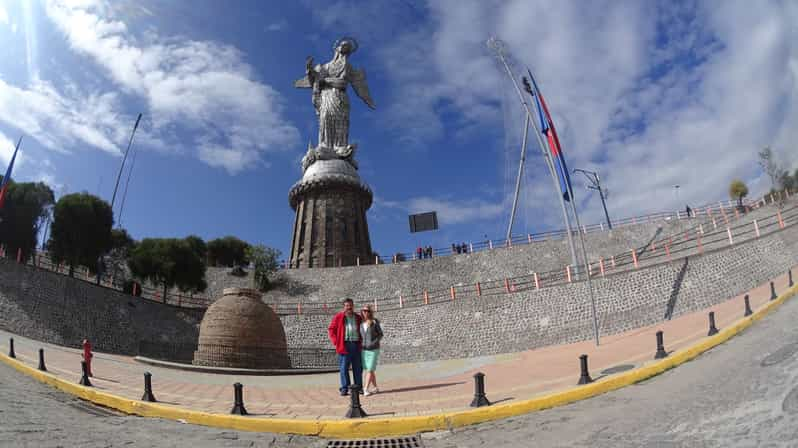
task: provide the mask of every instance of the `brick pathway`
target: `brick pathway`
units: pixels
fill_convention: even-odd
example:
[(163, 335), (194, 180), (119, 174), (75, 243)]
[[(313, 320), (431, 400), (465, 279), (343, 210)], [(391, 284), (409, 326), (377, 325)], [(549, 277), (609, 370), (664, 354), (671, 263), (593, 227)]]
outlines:
[[(611, 368), (638, 367), (652, 360), (655, 350), (655, 332), (664, 330), (666, 350), (671, 351), (688, 346), (707, 335), (707, 311), (715, 311), (717, 327), (722, 328), (743, 317), (743, 295), (732, 298), (707, 310), (687, 315), (655, 325), (601, 338), (601, 345), (597, 347), (590, 341), (507, 354), (475, 358), (416, 363), (385, 365), (377, 369), (382, 393), (361, 399), (364, 409), (372, 416), (395, 416), (418, 415), (467, 409), (473, 395), (473, 374), (480, 371), (486, 374), (487, 397), (494, 403), (525, 399), (573, 387), (579, 376), (579, 354), (588, 353), (591, 373), (594, 379), (603, 375), (602, 371)], [(98, 389), (133, 399), (140, 399), (143, 392), (143, 372), (151, 371), (155, 397), (162, 403), (209, 412), (228, 413), (232, 407), (234, 382), (244, 383), (244, 399), (247, 410), (253, 415), (290, 418), (331, 419), (343, 418), (350, 398), (338, 396), (338, 373), (288, 376), (246, 376), (197, 373), (139, 364), (130, 357), (96, 353), (93, 362), (93, 384)], [(76, 383), (80, 377), (81, 350), (46, 344), (0, 331), (3, 351), (7, 351), (8, 337), (14, 337), (18, 360), (34, 367), (38, 365), (38, 348), (44, 348), (46, 364), (49, 372)], [(769, 282), (749, 291), (751, 305), (754, 311), (770, 299)], [(775, 279), (777, 293), (787, 290), (787, 275)]]

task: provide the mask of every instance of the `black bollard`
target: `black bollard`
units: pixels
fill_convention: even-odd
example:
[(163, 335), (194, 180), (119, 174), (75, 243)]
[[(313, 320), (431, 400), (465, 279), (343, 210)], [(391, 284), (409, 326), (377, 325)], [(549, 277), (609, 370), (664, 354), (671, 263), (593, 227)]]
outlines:
[(485, 392), (484, 380), (485, 374), (480, 372), (474, 374), (475, 388), (475, 392), (474, 397), (470, 405), (472, 407), (490, 406), (491, 404), (487, 398)]
[(657, 349), (655, 355), (655, 359), (661, 359), (667, 357), (668, 355), (664, 348), (663, 336), (663, 332), (661, 330), (656, 332), (656, 337)]
[(248, 415), (243, 402), (243, 385), (240, 383), (234, 383), (234, 406), (231, 411), (231, 414), (240, 415)]
[(793, 287), (794, 285), (791, 268), (788, 271), (788, 287)]
[(81, 380), (80, 378), (79, 384), (80, 384), (87, 387), (92, 387), (92, 385), (89, 379), (87, 371), (87, 366), (86, 361), (81, 361), (82, 373)]
[(715, 323), (715, 316), (714, 312), (709, 312), (709, 327), (708, 336), (712, 336), (718, 333), (718, 330)]
[(774, 300), (778, 297), (775, 290), (774, 282), (772, 280), (770, 283), (771, 293), (771, 295), (770, 300)]
[(577, 385), (582, 385), (591, 383), (593, 381), (589, 374), (588, 367), (588, 355), (584, 354), (579, 356), (580, 360), (580, 368), (581, 372), (579, 380)]
[[(151, 372), (144, 372), (144, 393), (142, 397), (142, 401), (153, 402), (157, 402), (152, 391), (151, 378)], [(242, 405), (243, 408), (243, 402)]]
[(368, 416), (366, 412), (362, 408), (359, 399), (360, 394), (361, 386), (355, 384), (350, 386), (350, 406), (345, 416), (347, 418), (363, 418)]
[(10, 342), (9, 355), (10, 358), (16, 358), (14, 346), (14, 339), (12, 338), (10, 338)]
[(744, 297), (745, 310), (744, 315), (745, 317), (749, 316), (753, 314), (752, 310), (750, 306), (749, 296), (747, 293)]
[(39, 351), (39, 361), (38, 370), (43, 371), (47, 371), (45, 364), (44, 357), (44, 350), (40, 348)]

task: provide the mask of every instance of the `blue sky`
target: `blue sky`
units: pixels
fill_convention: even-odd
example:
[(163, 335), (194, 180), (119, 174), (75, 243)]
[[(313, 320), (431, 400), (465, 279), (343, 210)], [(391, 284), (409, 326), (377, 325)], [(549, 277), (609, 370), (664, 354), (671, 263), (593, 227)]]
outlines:
[[(0, 0), (0, 162), (4, 167), (20, 133), (26, 137), (15, 175), (16, 180), (46, 180), (58, 194), (86, 190), (110, 201), (121, 157), (137, 113), (145, 116), (134, 144), (136, 162), (121, 224), (135, 237), (199, 235), (209, 239), (230, 234), (288, 252), (293, 215), (286, 194), (301, 173), (299, 162), (317, 127), (308, 91), (294, 89), (291, 82), (302, 75), (306, 55), (321, 63), (332, 57), (331, 45), (339, 36), (353, 35), (361, 45), (350, 62), (365, 69), (377, 110), (371, 111), (354, 96), (350, 139), (357, 142), (361, 176), (373, 187), (376, 202), (368, 214), (373, 247), (383, 255), (425, 244), (441, 246), (505, 233), (518, 160), (523, 115), (506, 78), (484, 43), (491, 34), (504, 39), (519, 68), (526, 64), (533, 70), (553, 112), (570, 166), (599, 171), (611, 192), (608, 205), (611, 216), (622, 217), (725, 198), (730, 179), (744, 178), (755, 195), (770, 187), (756, 164), (756, 150), (770, 144), (785, 167), (798, 168), (798, 8), (794, 2), (760, 2), (755, 9), (745, 2), (604, 2), (458, 1), (288, 2), (18, 1)], [(533, 232), (562, 227), (551, 184), (532, 139), (515, 233)], [(603, 217), (598, 197), (584, 189), (583, 179), (573, 176), (584, 221), (597, 222)], [(439, 211), (440, 231), (410, 235), (406, 214), (433, 210)]]

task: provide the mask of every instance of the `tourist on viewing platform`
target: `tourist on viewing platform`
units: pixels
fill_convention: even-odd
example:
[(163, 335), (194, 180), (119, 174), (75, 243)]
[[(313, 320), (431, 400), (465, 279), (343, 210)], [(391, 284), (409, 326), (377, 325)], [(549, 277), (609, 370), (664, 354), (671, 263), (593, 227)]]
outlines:
[(383, 334), (379, 321), (374, 315), (373, 309), (369, 306), (365, 306), (361, 311), (362, 321), (360, 328), (360, 332), (362, 343), (362, 363), (365, 376), (365, 391), (364, 395), (368, 396), (379, 392), (376, 377), (376, 369), (380, 352), (380, 344)]
[(425, 257), (428, 258), (432, 258), (433, 256), (433, 250), (431, 245), (428, 245), (425, 249)]
[(469, 249), (467, 244), (463, 242), (460, 246), (461, 247), (461, 251), (463, 254), (467, 254), (469, 253), (468, 249)]
[(362, 317), (354, 312), (354, 304), (352, 299), (346, 298), (343, 303), (344, 309), (334, 316), (328, 328), (329, 339), (335, 347), (339, 361), (340, 383), (339, 393), (343, 396), (348, 395), (351, 383), (349, 375), (349, 370), (351, 365), (354, 382), (359, 388), (362, 394), (362, 368), (360, 326), (362, 322)]
[(688, 206), (690, 205), (686, 205), (686, 211), (685, 209), (688, 218), (691, 217), (692, 209)]
[(460, 247), (458, 246), (454, 243), (452, 243), (451, 248), (452, 254), (456, 254), (455, 253), (459, 254), (461, 251), (460, 252)]
[(421, 246), (418, 246), (416, 250), (417, 258), (418, 259), (422, 259), (423, 257), (423, 252)]

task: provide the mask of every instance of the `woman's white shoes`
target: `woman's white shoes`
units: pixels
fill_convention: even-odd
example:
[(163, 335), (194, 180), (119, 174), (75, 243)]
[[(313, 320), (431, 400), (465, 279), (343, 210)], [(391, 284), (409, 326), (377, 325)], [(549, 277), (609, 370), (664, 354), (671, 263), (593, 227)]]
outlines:
[(367, 389), (365, 390), (364, 395), (364, 396), (368, 396), (373, 395), (379, 393), (379, 389), (375, 387), (375, 388), (371, 390)]

